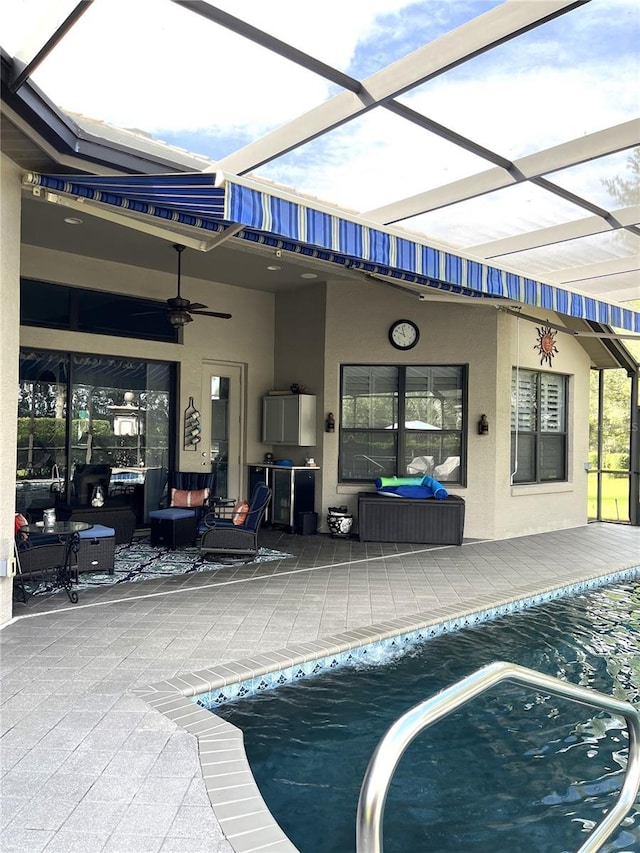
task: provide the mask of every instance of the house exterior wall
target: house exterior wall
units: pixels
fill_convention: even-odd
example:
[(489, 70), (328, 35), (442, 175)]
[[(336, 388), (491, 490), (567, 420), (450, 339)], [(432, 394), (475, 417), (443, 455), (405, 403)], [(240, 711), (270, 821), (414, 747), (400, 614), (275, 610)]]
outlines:
[[(587, 500), (588, 476), (584, 466), (588, 459), (589, 433), (589, 398), (590, 358), (577, 340), (571, 336), (558, 334), (556, 340), (558, 350), (550, 366), (546, 361), (542, 366), (537, 348), (537, 327), (535, 323), (503, 315), (501, 319), (500, 351), (510, 356), (500, 360), (498, 376), (498, 407), (496, 421), (504, 425), (500, 432), (496, 455), (497, 491), (495, 534), (496, 539), (578, 526), (587, 523)], [(512, 367), (516, 366), (562, 374), (569, 376), (568, 397), (568, 477), (566, 482), (529, 485), (510, 485), (510, 433), (509, 425), (511, 376)], [(544, 317), (551, 322), (559, 320), (556, 316), (547, 312)]]
[[(290, 458), (297, 464), (304, 464), (307, 457), (313, 457), (319, 467), (323, 467), (322, 451), (323, 447), (322, 436), (323, 431), (326, 286), (323, 281), (296, 291), (290, 290), (279, 293), (276, 297), (274, 364), (273, 388), (282, 390), (289, 389), (292, 383), (303, 384), (316, 398), (316, 426), (317, 444), (313, 447), (278, 447), (278, 455), (284, 458)], [(317, 507), (320, 512), (319, 489), (316, 494)], [(263, 446), (263, 452), (268, 451), (272, 447)]]
[[(578, 341), (568, 336), (561, 337), (553, 364), (542, 367), (535, 346), (537, 341), (536, 324), (498, 312), (493, 304), (478, 300), (462, 303), (421, 302), (415, 297), (376, 284), (340, 281), (327, 284), (324, 372), (324, 416), (331, 410), (338, 421), (340, 365), (345, 363), (468, 364), (467, 487), (450, 486), (449, 492), (466, 498), (465, 536), (473, 538), (501, 538), (586, 524), (587, 517), (587, 476), (584, 470), (588, 445), (589, 374), (590, 360)], [(568, 482), (529, 486), (510, 486), (510, 444), (511, 368), (519, 363), (523, 367), (559, 372), (569, 376), (569, 477)], [(317, 499), (317, 510), (323, 514), (330, 505), (346, 505), (357, 514), (357, 493), (373, 487), (338, 483), (339, 422), (335, 434), (319, 433), (318, 457), (322, 459), (321, 494)], [(387, 335), (392, 321), (402, 318), (412, 319), (422, 330), (417, 347), (403, 354), (390, 346)], [(478, 436), (476, 423), (484, 412), (490, 423), (489, 435)], [(288, 356), (295, 365), (298, 354), (292, 349)]]
[[(0, 397), (2, 401), (0, 439), (0, 557), (4, 568), (13, 560), (14, 551), (15, 478), (11, 475), (15, 470), (17, 435), (18, 359), (19, 331), (20, 221), (20, 174), (11, 161), (0, 155), (0, 302), (2, 306), (0, 313)], [(13, 579), (5, 575), (0, 576), (0, 626), (12, 617), (12, 601)]]
[[(274, 339), (273, 334), (274, 300), (271, 294), (204, 281), (182, 275), (183, 289), (192, 301), (202, 301), (212, 308), (227, 311), (234, 316), (227, 320), (199, 316), (184, 329), (184, 345), (110, 336), (27, 327), (21, 327), (20, 344), (24, 346), (126, 356), (175, 362), (178, 366), (179, 388), (177, 406), (178, 463), (179, 470), (202, 470), (202, 454), (183, 451), (181, 418), (191, 396), (201, 408), (203, 435), (209, 435), (209, 409), (201, 403), (203, 374), (209, 370), (206, 360), (240, 364), (246, 367), (247, 387), (242, 391), (245, 395), (247, 433), (246, 448), (247, 459), (262, 458), (263, 449), (260, 443), (261, 396), (272, 386)], [(157, 299), (175, 294), (175, 275), (29, 246), (22, 246), (21, 275), (42, 280)]]
[[(415, 296), (363, 280), (359, 282), (332, 282), (328, 286), (325, 356), (325, 410), (334, 412), (336, 419), (336, 433), (323, 433), (323, 483), (322, 506), (347, 505), (352, 512), (357, 513), (357, 492), (371, 490), (372, 486), (336, 484), (339, 444), (338, 429), (340, 365), (345, 363), (380, 364), (467, 364), (469, 379), (468, 405), (467, 488), (451, 487), (450, 492), (464, 497), (466, 502), (465, 535), (471, 537), (494, 537), (496, 499), (495, 456), (496, 432), (493, 414), (496, 410), (497, 340), (498, 311), (475, 300), (469, 304), (422, 302)], [(388, 329), (392, 322), (403, 318), (413, 320), (420, 328), (420, 341), (411, 351), (401, 352), (392, 347), (388, 340)], [(488, 436), (478, 436), (475, 424), (483, 412), (488, 415), (492, 428)]]

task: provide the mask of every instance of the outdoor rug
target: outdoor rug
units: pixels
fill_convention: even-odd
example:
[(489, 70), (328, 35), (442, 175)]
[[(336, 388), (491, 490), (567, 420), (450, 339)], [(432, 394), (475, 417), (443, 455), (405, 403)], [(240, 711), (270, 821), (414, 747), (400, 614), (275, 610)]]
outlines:
[[(96, 572), (84, 572), (79, 575), (79, 583), (73, 586), (74, 590), (80, 591), (96, 587), (148, 580), (165, 576), (180, 575), (197, 572), (212, 572), (225, 567), (254, 563), (261, 563), (290, 558), (293, 555), (261, 547), (258, 556), (254, 558), (240, 556), (236, 558), (228, 556), (218, 561), (205, 560), (197, 547), (184, 548), (174, 551), (150, 545), (148, 538), (134, 541), (131, 545), (122, 544), (115, 547), (114, 573)], [(25, 591), (30, 595), (42, 595), (61, 589), (56, 585), (54, 576), (39, 578), (24, 578)]]

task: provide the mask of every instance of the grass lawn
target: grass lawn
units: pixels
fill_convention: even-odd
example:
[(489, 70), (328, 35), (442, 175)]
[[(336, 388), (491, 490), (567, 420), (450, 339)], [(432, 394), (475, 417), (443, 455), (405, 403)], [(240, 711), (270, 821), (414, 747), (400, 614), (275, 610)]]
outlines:
[[(629, 480), (627, 476), (622, 477), (609, 474), (602, 474), (602, 509), (601, 514), (602, 520), (621, 521), (629, 521)], [(597, 518), (596, 507), (596, 492), (597, 480), (595, 474), (589, 474), (588, 503), (588, 517), (592, 519)]]

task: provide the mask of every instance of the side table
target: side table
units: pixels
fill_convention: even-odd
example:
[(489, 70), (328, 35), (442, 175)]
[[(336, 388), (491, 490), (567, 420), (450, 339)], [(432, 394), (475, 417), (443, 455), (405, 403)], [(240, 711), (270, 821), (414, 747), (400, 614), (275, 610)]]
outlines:
[(86, 522), (79, 522), (58, 521), (45, 526), (41, 524), (29, 524), (20, 528), (20, 533), (33, 534), (45, 534), (56, 535), (64, 545), (64, 555), (62, 563), (57, 566), (56, 579), (58, 585), (65, 589), (69, 598), (72, 603), (78, 603), (78, 593), (72, 589), (72, 578), (71, 565), (72, 555), (77, 555), (80, 543), (80, 532), (91, 529), (93, 525)]

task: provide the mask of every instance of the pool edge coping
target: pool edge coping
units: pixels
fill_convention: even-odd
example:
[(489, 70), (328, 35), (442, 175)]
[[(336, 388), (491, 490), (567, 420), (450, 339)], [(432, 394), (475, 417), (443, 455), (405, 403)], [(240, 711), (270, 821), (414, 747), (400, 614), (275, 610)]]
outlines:
[[(441, 605), (428, 613), (420, 613), (381, 622), (304, 643), (298, 643), (248, 658), (185, 674), (144, 687), (132, 689), (132, 693), (196, 738), (200, 763), (209, 800), (226, 839), (236, 853), (246, 853), (269, 849), (284, 853), (299, 853), (270, 812), (254, 779), (244, 748), (242, 731), (197, 703), (193, 698), (231, 687), (236, 688), (235, 694), (224, 701), (235, 699), (241, 685), (252, 684), (256, 693), (255, 680), (303, 667), (298, 677), (314, 675), (308, 665), (377, 645), (393, 645), (395, 639), (404, 638), (404, 645), (468, 627), (554, 599), (577, 594), (640, 576), (640, 565), (634, 561), (604, 574), (597, 571), (569, 583), (549, 584), (541, 588), (533, 583), (523, 585), (497, 600), (495, 591), (476, 598), (472, 604)], [(423, 637), (417, 633), (433, 628), (435, 632)]]

